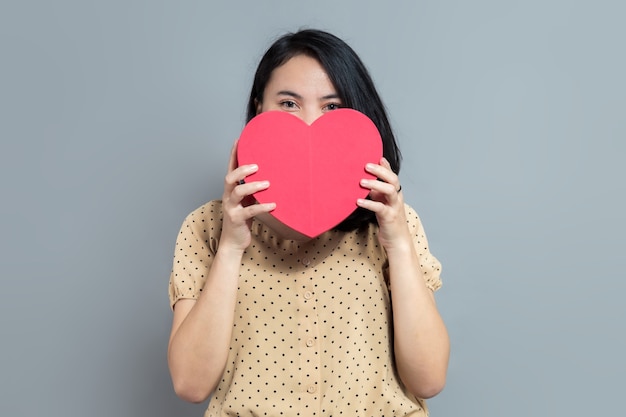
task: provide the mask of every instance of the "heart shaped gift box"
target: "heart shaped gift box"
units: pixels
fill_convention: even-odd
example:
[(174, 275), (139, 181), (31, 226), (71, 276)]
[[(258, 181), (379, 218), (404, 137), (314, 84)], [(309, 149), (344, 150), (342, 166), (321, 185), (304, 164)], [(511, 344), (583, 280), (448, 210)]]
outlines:
[(367, 196), (370, 191), (360, 186), (361, 178), (376, 178), (365, 171), (365, 163), (379, 163), (382, 156), (382, 140), (374, 123), (364, 114), (352, 109), (338, 109), (324, 114), (310, 125), (290, 113), (278, 111), (264, 112), (253, 118), (243, 129), (238, 143), (237, 156), (239, 165), (257, 164), (259, 168), (257, 172), (247, 177), (246, 182), (265, 180), (270, 182), (270, 187), (253, 195), (260, 203), (275, 202), (277, 207), (270, 213), (273, 218), (289, 229), (310, 238), (317, 236), (339, 224), (357, 208), (356, 200)]

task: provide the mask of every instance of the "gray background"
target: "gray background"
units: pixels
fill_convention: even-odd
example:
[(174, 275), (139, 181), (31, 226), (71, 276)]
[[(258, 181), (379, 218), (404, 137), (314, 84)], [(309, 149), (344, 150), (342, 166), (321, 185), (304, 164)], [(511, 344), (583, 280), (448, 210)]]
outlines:
[(201, 416), (205, 406), (184, 404), (173, 395), (166, 364), (166, 348), (171, 316), (166, 293), (175, 237), (185, 215), (207, 200), (219, 197), (229, 149), (243, 126), (245, 100), (259, 56), (277, 35), (306, 26), (330, 30), (348, 41), (367, 63), (389, 110), (405, 156), (401, 177), (407, 201), (421, 213), (434, 253), (443, 261), (445, 285), (437, 296), (453, 342), (447, 389), (430, 402), (432, 416), (622, 415), (626, 348), (624, 327), (625, 169), (626, 60), (624, 52), (626, 6), (620, 1), (428, 1), (408, 2), (356, 1), (77, 1), (5, 1), (0, 5), (1, 279), (0, 416)]

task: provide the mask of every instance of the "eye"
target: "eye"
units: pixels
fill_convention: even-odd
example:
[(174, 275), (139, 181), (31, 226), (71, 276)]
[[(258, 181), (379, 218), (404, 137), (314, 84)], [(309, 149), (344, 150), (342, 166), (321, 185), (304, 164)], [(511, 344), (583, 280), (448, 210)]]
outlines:
[(324, 110), (329, 111), (335, 110), (341, 108), (341, 105), (338, 103), (328, 103), (324, 108)]
[(297, 108), (297, 104), (294, 101), (290, 100), (284, 100), (279, 103), (281, 107), (285, 108), (286, 109), (295, 109)]

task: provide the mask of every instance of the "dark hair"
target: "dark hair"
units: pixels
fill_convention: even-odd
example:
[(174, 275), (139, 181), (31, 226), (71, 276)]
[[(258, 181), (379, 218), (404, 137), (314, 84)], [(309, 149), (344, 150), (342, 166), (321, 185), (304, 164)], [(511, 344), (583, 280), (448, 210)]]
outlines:
[[(302, 55), (310, 56), (318, 61), (325, 70), (333, 85), (344, 107), (354, 109), (368, 116), (374, 123), (380, 132), (383, 143), (383, 155), (389, 162), (393, 171), (399, 174), (401, 158), (401, 154), (392, 131), (385, 109), (367, 69), (353, 49), (338, 37), (320, 30), (308, 29), (286, 34), (275, 41), (263, 56), (257, 68), (247, 107), (247, 122), (257, 115), (257, 105), (263, 101), (264, 91), (274, 69), (282, 65), (295, 56)], [(335, 228), (339, 230), (353, 230), (370, 223), (376, 223), (375, 213), (358, 207), (352, 214)]]

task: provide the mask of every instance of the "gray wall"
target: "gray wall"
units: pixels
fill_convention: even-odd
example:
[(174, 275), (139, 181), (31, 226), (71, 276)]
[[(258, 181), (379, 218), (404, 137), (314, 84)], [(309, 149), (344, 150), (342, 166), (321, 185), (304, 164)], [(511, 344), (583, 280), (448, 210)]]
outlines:
[(185, 215), (206, 200), (219, 197), (229, 149), (242, 127), (246, 94), (259, 56), (278, 34), (305, 26), (331, 30), (348, 41), (367, 63), (392, 116), (405, 156), (402, 180), (407, 199), (421, 214), (434, 252), (444, 264), (444, 288), (436, 295), (453, 341), (447, 389), (430, 403), (432, 416), (576, 416), (621, 414), (625, 367), (624, 249), (626, 102), (625, 3), (617, 1), (430, 1), (410, 2), (352, 1), (81, 1), (4, 1), (0, 7), (0, 186), (1, 275), (0, 416), (201, 416), (205, 405), (186, 405), (173, 395), (166, 365), (166, 347), (171, 316), (166, 290), (176, 234)]

